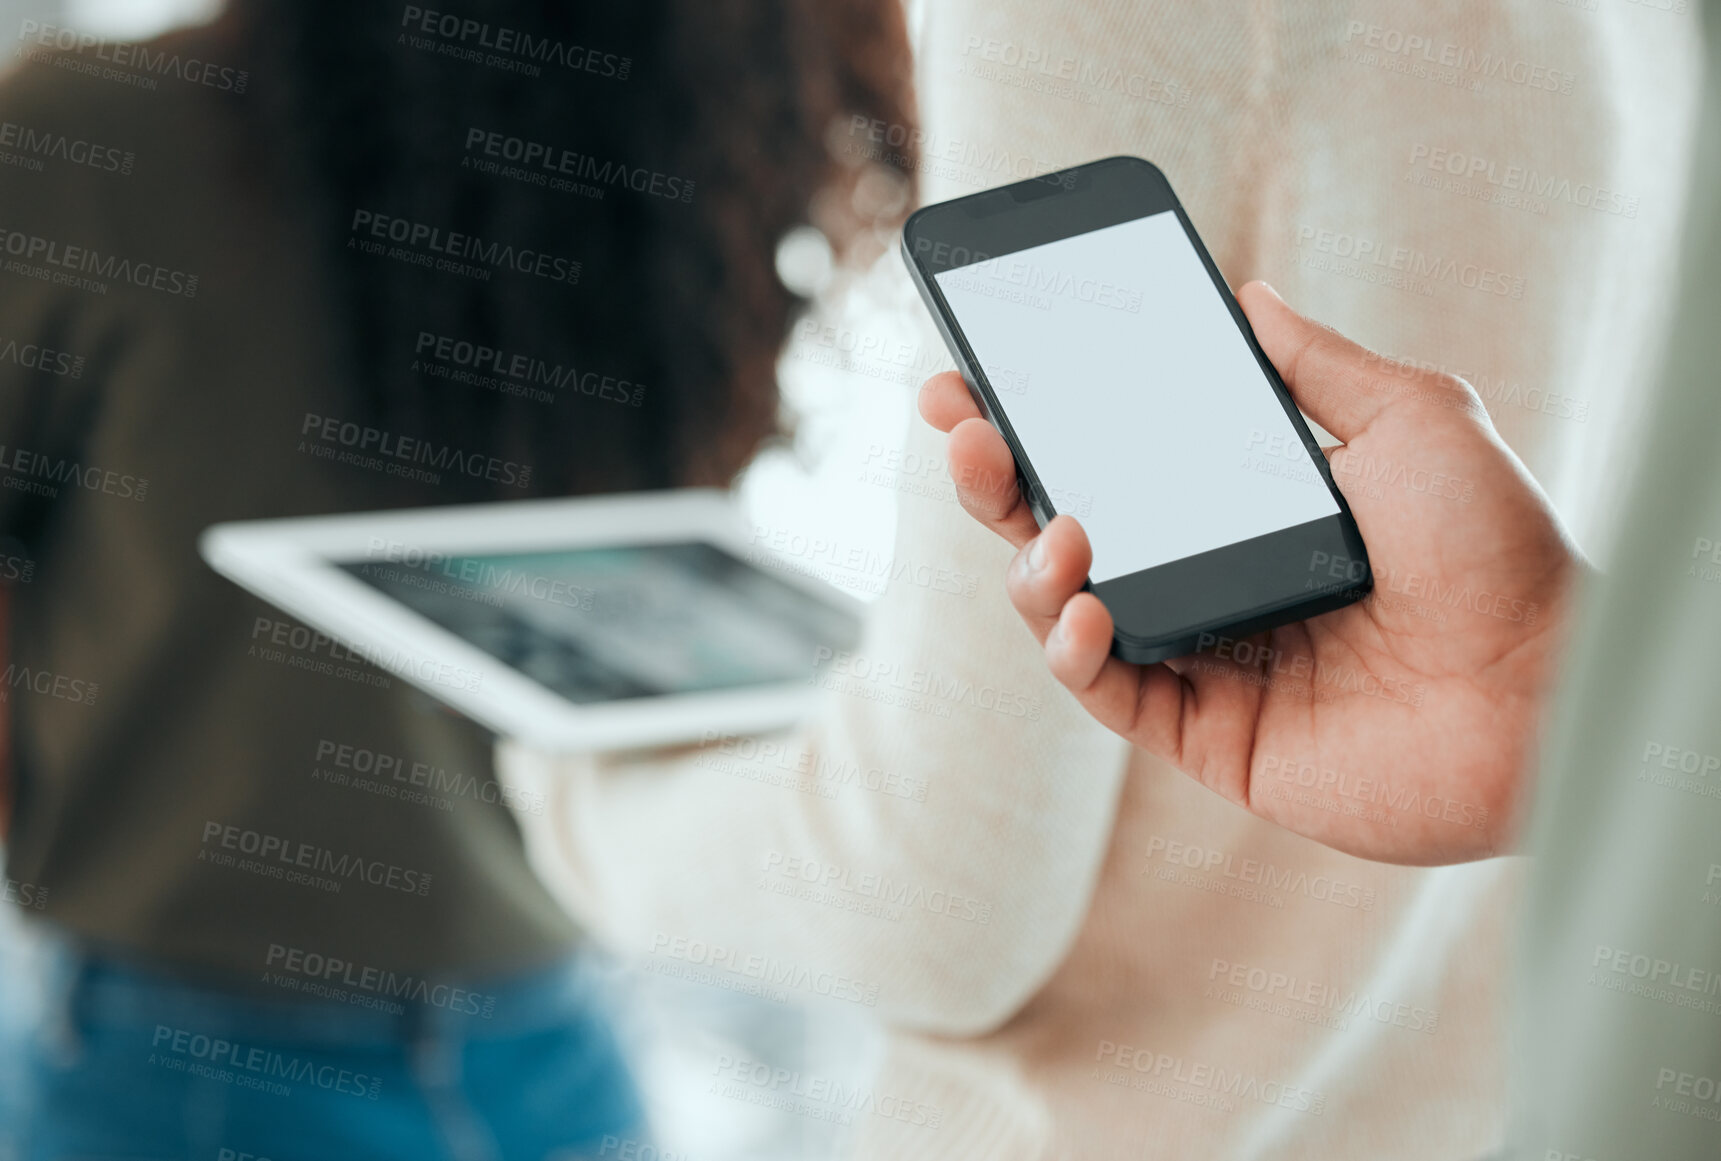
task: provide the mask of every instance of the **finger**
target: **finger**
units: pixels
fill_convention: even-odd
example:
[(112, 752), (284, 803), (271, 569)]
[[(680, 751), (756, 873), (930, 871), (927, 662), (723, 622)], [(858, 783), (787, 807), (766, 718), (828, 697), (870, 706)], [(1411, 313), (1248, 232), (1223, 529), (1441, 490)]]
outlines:
[(930, 425), (943, 432), (950, 432), (964, 420), (981, 416), (960, 374), (954, 370), (932, 376), (921, 387), (918, 398), (919, 413)]
[[(1057, 516), (1018, 553), (1007, 574), (1006, 587), (1013, 605), (1040, 641), (1044, 642), (1068, 602), (1081, 591), (1090, 571), (1092, 555), (1085, 532), (1073, 517)], [(1105, 637), (1110, 642), (1109, 617)]]
[(1186, 688), (1180, 677), (1164, 664), (1133, 665), (1110, 655), (1114, 624), (1104, 604), (1092, 592), (1082, 592), (1069, 599), (1044, 644), (1049, 669), (1096, 721), (1152, 753), (1175, 763), (1181, 757)]
[(1022, 497), (1017, 483), (1013, 458), (1001, 435), (983, 419), (972, 417), (962, 421), (952, 430), (947, 445), (950, 473), (962, 506), (980, 522), (1020, 549), (1039, 532), (1038, 526)]
[(1103, 603), (1091, 593), (1077, 593), (1065, 602), (1056, 616), (1047, 620), (1047, 632), (1042, 634), (1049, 669), (1058, 681), (1079, 695), (1084, 694), (1095, 684), (1110, 657), (1113, 634), (1113, 621)]
[(1358, 435), (1397, 398), (1377, 372), (1379, 359), (1365, 348), (1292, 310), (1270, 286), (1258, 280), (1243, 285), (1237, 297), (1261, 346), (1285, 382), (1299, 408), (1346, 444)]

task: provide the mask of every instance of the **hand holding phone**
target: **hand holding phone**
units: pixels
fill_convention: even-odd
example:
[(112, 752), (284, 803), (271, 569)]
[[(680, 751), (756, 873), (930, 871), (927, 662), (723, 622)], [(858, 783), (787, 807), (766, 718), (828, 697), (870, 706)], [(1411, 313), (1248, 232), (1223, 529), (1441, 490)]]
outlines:
[[(1088, 585), (1112, 614), (1114, 655), (1144, 664), (1192, 653), (1208, 639), (1264, 630), (1349, 604), (1367, 593), (1372, 579), (1364, 543), (1313, 439), (1161, 171), (1139, 158), (1113, 157), (1050, 176), (922, 208), (903, 225), (903, 256), (980, 409), (1006, 440), (1028, 507), (1042, 526), (1060, 512), (1081, 518), (1092, 548)], [(1317, 563), (1343, 561), (1337, 574)]]
[[(1462, 379), (1393, 365), (1296, 313), (1258, 282), (1237, 296), (1256, 338), (1302, 410), (1345, 443), (1333, 456), (1334, 476), (1370, 549), (1375, 587), (1366, 600), (1246, 638), (1214, 634), (1195, 654), (1158, 664), (1134, 665), (1115, 656), (1113, 614), (1088, 583), (1094, 553), (1080, 521), (1059, 515), (1042, 529), (1016, 481), (1016, 459), (956, 372), (936, 376), (923, 387), (919, 406), (927, 421), (950, 434), (948, 459), (965, 509), (1021, 549), (1006, 576), (1011, 601), (1045, 647), (1049, 667), (1098, 721), (1258, 815), (1349, 854), (1407, 864), (1452, 863), (1506, 851), (1547, 688), (1551, 685), (1579, 558), (1541, 491), (1493, 430), (1477, 395)], [(1137, 497), (1144, 506), (1178, 505), (1188, 498), (1162, 490)], [(1343, 575), (1348, 562), (1328, 560), (1318, 565)]]

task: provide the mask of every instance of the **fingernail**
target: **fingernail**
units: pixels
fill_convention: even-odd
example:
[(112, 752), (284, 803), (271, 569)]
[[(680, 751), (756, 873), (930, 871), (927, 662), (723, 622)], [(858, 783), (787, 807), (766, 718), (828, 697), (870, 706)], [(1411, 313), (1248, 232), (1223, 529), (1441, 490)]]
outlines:
[(1046, 553), (1044, 535), (1040, 534), (1030, 544), (1026, 559), (1029, 571), (1038, 572), (1044, 568), (1046, 561)]

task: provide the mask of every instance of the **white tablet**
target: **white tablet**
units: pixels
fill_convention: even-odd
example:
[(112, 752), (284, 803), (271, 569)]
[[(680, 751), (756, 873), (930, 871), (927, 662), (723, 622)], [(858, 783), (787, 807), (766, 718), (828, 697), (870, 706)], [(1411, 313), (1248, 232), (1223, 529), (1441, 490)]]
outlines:
[(692, 741), (716, 732), (757, 732), (789, 725), (808, 709), (821, 665), (858, 640), (860, 603), (830, 585), (782, 567), (765, 551), (752, 549), (734, 500), (723, 490), (695, 489), (561, 500), (531, 501), (221, 524), (203, 532), (201, 554), (214, 569), (370, 662), (405, 679), (503, 735), (555, 750), (611, 750)]

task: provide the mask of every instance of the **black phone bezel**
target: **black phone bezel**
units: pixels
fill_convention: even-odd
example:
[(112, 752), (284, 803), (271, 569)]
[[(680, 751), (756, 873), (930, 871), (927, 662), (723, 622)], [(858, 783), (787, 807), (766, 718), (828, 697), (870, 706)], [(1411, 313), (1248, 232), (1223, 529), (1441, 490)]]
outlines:
[(1045, 526), (1057, 510), (1011, 427), (1006, 412), (936, 283), (935, 274), (1154, 214), (1174, 212), (1339, 509), (1337, 514), (1096, 584), (1084, 585), (1104, 601), (1114, 620), (1113, 654), (1129, 662), (1153, 663), (1337, 609), (1363, 598), (1372, 589), (1372, 573), (1359, 529), (1323, 453), (1162, 171), (1144, 158), (1117, 156), (921, 208), (904, 222), (900, 249), (911, 275), (983, 415), (1002, 434), (1014, 458), (1018, 484), (1039, 526)]

